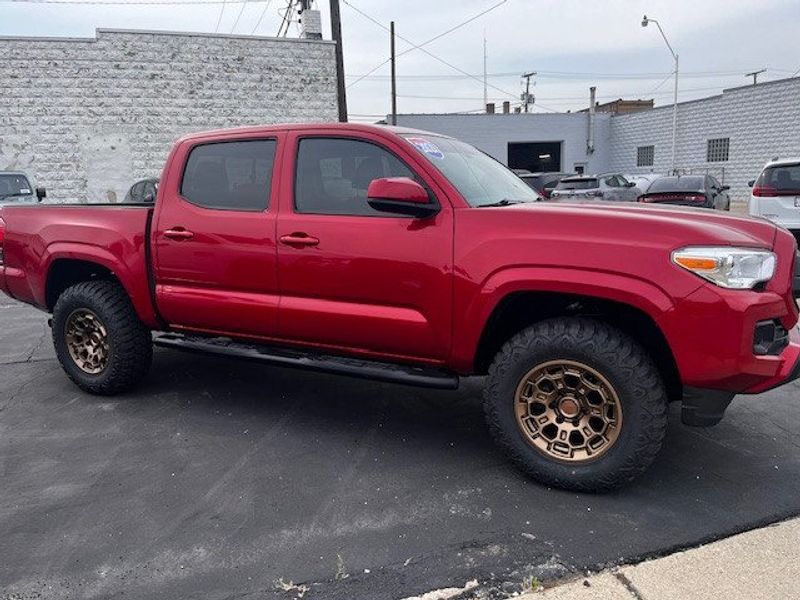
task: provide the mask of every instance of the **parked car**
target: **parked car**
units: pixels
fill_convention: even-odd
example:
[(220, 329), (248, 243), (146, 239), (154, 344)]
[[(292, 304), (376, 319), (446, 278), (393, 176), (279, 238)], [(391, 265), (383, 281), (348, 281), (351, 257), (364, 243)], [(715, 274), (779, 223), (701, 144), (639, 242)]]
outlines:
[(154, 206), (84, 205), (4, 208), (0, 211), (1, 291), (52, 314), (52, 335), (57, 357), (68, 377), (86, 392), (105, 395), (124, 392), (145, 378), (155, 345), (420, 386), (455, 389), (461, 377), (485, 374), (484, 408), (492, 434), (511, 459), (535, 478), (550, 485), (581, 490), (607, 489), (626, 483), (650, 465), (665, 439), (668, 402), (682, 402), (682, 422), (696, 427), (717, 424), (735, 393), (757, 394), (800, 376), (797, 293), (795, 238), (769, 221), (697, 212), (647, 210), (623, 203), (560, 205), (535, 201), (538, 195), (507, 168), (468, 144), (441, 135), (413, 130), (339, 123), (255, 127), (186, 136), (172, 147)]
[(651, 184), (646, 193), (639, 196), (638, 202), (653, 204), (663, 204), (678, 205), (721, 210), (730, 210), (730, 198), (728, 194), (729, 186), (720, 184), (714, 177), (707, 175), (683, 175), (679, 176), (667, 176), (658, 179)]
[(131, 186), (124, 199), (124, 203), (145, 204), (152, 204), (155, 202), (159, 180), (158, 178), (148, 178), (136, 182)]
[(574, 173), (548, 172), (544, 172), (534, 173), (528, 172), (526, 173), (519, 173), (519, 176), (533, 189), (541, 196), (545, 199), (550, 199), (552, 192), (560, 181), (566, 177), (574, 176)]
[(789, 159), (776, 159), (766, 164), (759, 176), (756, 180), (748, 182), (752, 189), (749, 205), (749, 211), (751, 215), (767, 218), (791, 231), (800, 244), (800, 158)]
[(45, 188), (34, 188), (31, 184), (29, 179), (25, 173), (16, 171), (0, 171), (0, 206), (11, 204), (19, 204), (40, 202), (46, 196), (46, 192)]
[(634, 183), (628, 181), (622, 174), (610, 173), (591, 176), (575, 176), (562, 179), (551, 193), (551, 199), (557, 201), (598, 201), (596, 200), (634, 202), (639, 195)]
[(634, 183), (637, 189), (639, 194), (645, 193), (651, 184), (657, 179), (659, 179), (663, 175), (651, 173), (645, 174), (625, 174), (624, 177), (629, 181)]

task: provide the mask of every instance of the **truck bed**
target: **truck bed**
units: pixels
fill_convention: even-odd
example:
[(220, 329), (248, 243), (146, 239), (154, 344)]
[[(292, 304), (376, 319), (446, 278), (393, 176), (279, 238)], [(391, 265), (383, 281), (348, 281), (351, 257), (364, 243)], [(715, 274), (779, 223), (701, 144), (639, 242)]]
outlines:
[(64, 205), (8, 206), (0, 208), (0, 216), (7, 226), (4, 244), (5, 276), (0, 275), (0, 288), (16, 299), (50, 311), (53, 301), (47, 290), (58, 283), (46, 279), (55, 261), (84, 260), (88, 257), (116, 274), (125, 287), (138, 313), (144, 322), (152, 326), (157, 322), (150, 291), (149, 254), (149, 231), (153, 210), (153, 206), (137, 204), (76, 204)]

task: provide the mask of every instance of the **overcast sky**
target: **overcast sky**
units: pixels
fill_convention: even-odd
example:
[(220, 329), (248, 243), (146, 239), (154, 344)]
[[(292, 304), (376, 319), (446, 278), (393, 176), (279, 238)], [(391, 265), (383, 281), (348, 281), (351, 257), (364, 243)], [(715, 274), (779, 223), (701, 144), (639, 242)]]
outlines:
[[(680, 101), (719, 93), (723, 88), (747, 84), (746, 72), (766, 68), (759, 81), (788, 77), (800, 72), (800, 0), (508, 0), (465, 26), (425, 46), (425, 50), (463, 71), (456, 70), (417, 49), (398, 58), (398, 112), (450, 112), (480, 110), (483, 103), (483, 84), (461, 72), (481, 77), (483, 69), (483, 36), (488, 42), (489, 101), (519, 103), (522, 72), (535, 71), (536, 112), (585, 108), (588, 102), (588, 86), (597, 85), (599, 101), (619, 98), (654, 98), (657, 104), (671, 104), (673, 60), (655, 26), (641, 28), (642, 14), (658, 19), (680, 58)], [(130, 28), (214, 32), (218, 22), (220, 33), (276, 35), (287, 0), (271, 0), (259, 27), (255, 28), (266, 3), (214, 5), (117, 6), (38, 4), (0, 0), (0, 35), (70, 36), (93, 37), (95, 28)], [(432, 2), (428, 0), (341, 0), (349, 108), (354, 120), (373, 120), (389, 110), (388, 63), (360, 82), (355, 80), (389, 58), (388, 33), (353, 8), (357, 8), (385, 25), (394, 18), (398, 35), (419, 44), (497, 4), (501, 0), (462, 0), (458, 2)], [(329, 40), (328, 0), (321, 0), (324, 36)], [(398, 39), (398, 53), (411, 47)], [(298, 36), (298, 27), (293, 24), (288, 35)]]

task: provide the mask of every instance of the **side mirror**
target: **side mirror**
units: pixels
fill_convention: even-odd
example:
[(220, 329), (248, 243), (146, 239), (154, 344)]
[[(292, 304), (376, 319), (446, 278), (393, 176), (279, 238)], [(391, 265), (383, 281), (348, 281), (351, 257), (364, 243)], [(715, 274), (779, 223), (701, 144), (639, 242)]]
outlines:
[(47, 196), (46, 189), (43, 187), (37, 187), (35, 190), (38, 202), (42, 202), (43, 199)]
[(748, 187), (753, 187), (755, 183), (755, 180), (752, 180), (748, 181)]
[(730, 186), (728, 185), (723, 185), (718, 189), (721, 191), (726, 191), (730, 190)]
[(630, 187), (635, 187), (635, 182), (629, 181), (628, 181), (625, 186), (625, 187), (632, 188)]
[(417, 217), (427, 217), (436, 214), (439, 210), (438, 204), (431, 201), (428, 192), (418, 183), (410, 178), (402, 177), (394, 178), (380, 178), (370, 181), (367, 192), (367, 202), (374, 208), (381, 211)]

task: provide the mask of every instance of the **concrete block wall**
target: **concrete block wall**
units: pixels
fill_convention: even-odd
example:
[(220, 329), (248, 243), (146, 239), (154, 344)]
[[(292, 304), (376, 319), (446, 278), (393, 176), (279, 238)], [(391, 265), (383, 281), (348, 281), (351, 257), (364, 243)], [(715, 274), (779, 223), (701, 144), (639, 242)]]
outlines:
[(22, 170), (47, 189), (50, 202), (121, 202), (130, 185), (137, 179), (159, 176), (172, 142), (185, 133), (215, 128), (283, 122), (336, 121), (337, 112), (334, 43), (326, 41), (138, 31), (98, 30), (95, 39), (31, 38), (0, 38), (0, 169)]
[[(800, 156), (800, 77), (726, 90), (720, 95), (678, 105), (678, 116), (676, 164), (678, 168), (709, 172), (731, 186), (730, 194), (733, 201), (746, 202), (751, 192), (746, 182), (757, 177), (764, 164), (775, 156)], [(613, 117), (611, 121), (610, 167), (623, 172), (646, 172), (667, 173), (671, 167), (672, 135), (672, 105), (643, 112)], [(707, 139), (730, 137), (729, 160), (725, 162), (706, 162)], [(637, 146), (655, 145), (654, 168), (636, 168)]]

